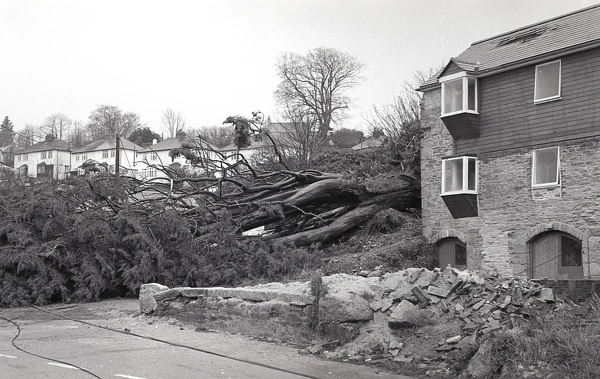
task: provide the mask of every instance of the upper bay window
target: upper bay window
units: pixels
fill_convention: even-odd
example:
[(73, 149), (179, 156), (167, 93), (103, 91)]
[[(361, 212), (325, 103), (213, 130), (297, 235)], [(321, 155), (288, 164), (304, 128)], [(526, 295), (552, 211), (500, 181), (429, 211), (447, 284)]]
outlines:
[(465, 112), (470, 113), (477, 113), (477, 78), (466, 76), (465, 72), (457, 74), (451, 75), (439, 79), (442, 86), (442, 116)]
[(561, 60), (551, 62), (537, 65), (535, 71), (535, 79), (534, 102), (542, 102), (556, 99), (560, 99), (561, 93)]
[(546, 148), (534, 150), (533, 155), (532, 183), (533, 187), (543, 187), (558, 186), (560, 183), (560, 156), (558, 147), (552, 147), (550, 148)]
[(463, 156), (464, 157), (459, 157), (444, 159), (442, 162), (442, 195), (465, 193), (477, 194), (477, 160), (475, 157)]

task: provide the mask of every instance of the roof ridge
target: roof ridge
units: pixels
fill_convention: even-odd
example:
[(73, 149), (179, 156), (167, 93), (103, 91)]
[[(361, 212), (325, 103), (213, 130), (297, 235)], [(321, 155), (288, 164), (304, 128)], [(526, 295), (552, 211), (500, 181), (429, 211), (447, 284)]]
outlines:
[(474, 42), (470, 45), (472, 46), (495, 39), (500, 37), (505, 36), (537, 26), (547, 23), (579, 13), (586, 11), (591, 9), (600, 7), (600, 4), (596, 4), (587, 7), (564, 14), (531, 24), (522, 27), (490, 37), (480, 40)]

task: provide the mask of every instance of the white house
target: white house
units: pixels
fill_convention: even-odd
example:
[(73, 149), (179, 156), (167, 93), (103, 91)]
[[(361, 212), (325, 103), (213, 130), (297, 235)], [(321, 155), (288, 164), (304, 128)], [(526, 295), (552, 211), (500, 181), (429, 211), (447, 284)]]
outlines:
[[(201, 159), (209, 159), (215, 161), (219, 160), (218, 148), (215, 146), (203, 140), (190, 137), (183, 133), (178, 133), (176, 137), (166, 139), (137, 151), (136, 156), (136, 166), (138, 169), (137, 175), (142, 179), (160, 177), (167, 177), (165, 173), (157, 169), (157, 167), (179, 167), (184, 170), (192, 170), (191, 162), (185, 156), (171, 157), (170, 152), (174, 149), (179, 149), (187, 145), (197, 146), (203, 148)], [(194, 171), (202, 170), (201, 165), (196, 164)]]
[[(106, 136), (104, 139), (98, 140), (78, 149), (74, 149), (72, 156), (73, 169), (77, 169), (80, 174), (84, 174), (85, 170), (81, 166), (87, 161), (94, 161), (99, 163), (107, 168), (109, 172), (114, 173), (116, 162), (116, 138), (113, 136)], [(140, 146), (124, 138), (120, 138), (120, 151), (119, 158), (120, 173), (128, 175), (135, 176), (136, 172), (135, 162), (136, 152), (142, 149)]]
[(66, 173), (70, 171), (71, 167), (71, 150), (67, 142), (48, 136), (45, 141), (37, 143), (27, 148), (14, 151), (14, 167), (22, 177), (47, 178), (60, 180), (64, 178)]

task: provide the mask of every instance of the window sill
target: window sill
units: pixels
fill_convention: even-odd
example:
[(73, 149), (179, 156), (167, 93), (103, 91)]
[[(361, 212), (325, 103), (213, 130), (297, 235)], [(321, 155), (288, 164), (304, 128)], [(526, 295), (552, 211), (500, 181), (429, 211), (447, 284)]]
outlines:
[(445, 192), (440, 194), (440, 196), (445, 196), (460, 195), (465, 194), (474, 195), (478, 195), (478, 192), (476, 191), (454, 191), (452, 192)]
[(557, 96), (555, 97), (547, 98), (538, 100), (534, 100), (534, 104), (541, 104), (555, 101), (562, 100), (562, 96)]
[(470, 110), (461, 110), (457, 111), (443, 114), (439, 117), (446, 117), (461, 114), (465, 114), (465, 113), (469, 114), (478, 115), (480, 114), (476, 111)]
[(532, 185), (532, 189), (541, 189), (556, 188), (560, 187), (560, 184), (556, 183), (550, 183), (548, 184), (544, 184)]

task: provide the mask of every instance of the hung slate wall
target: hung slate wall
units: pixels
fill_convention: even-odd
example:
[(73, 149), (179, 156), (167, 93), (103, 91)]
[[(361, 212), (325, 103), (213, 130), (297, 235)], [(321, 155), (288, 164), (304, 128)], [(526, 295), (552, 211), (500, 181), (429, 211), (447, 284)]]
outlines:
[[(479, 216), (454, 220), (441, 198), (441, 169), (442, 157), (468, 153), (463, 146), (459, 152), (455, 142), (440, 119), (441, 90), (435, 89), (425, 93), (422, 105), (422, 120), (424, 135), (422, 142), (422, 185), (423, 233), (430, 243), (436, 243), (447, 237), (457, 237), (467, 245), (467, 263), (469, 268), (497, 272), (507, 275), (529, 276), (530, 263), (529, 242), (537, 235), (546, 231), (564, 231), (582, 240), (584, 278), (600, 278), (600, 137), (594, 137), (509, 149), (498, 152), (478, 152), (479, 182)], [(531, 189), (532, 153), (533, 149), (548, 146), (560, 146), (561, 187), (547, 189)]]

